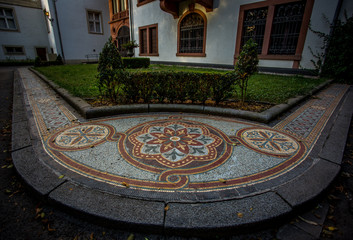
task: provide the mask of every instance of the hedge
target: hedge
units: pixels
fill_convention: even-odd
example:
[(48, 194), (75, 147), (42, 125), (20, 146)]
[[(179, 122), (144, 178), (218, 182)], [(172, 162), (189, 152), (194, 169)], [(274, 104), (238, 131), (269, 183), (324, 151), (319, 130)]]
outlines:
[(119, 77), (119, 84), (121, 84), (122, 93), (120, 97), (116, 97), (116, 99), (124, 99), (128, 103), (135, 103), (142, 99), (146, 103), (150, 103), (151, 101), (160, 103), (167, 102), (171, 103), (182, 102), (189, 100), (193, 103), (198, 102), (204, 104), (207, 99), (211, 99), (218, 103), (230, 97), (234, 91), (233, 87), (237, 82), (237, 75), (233, 72), (224, 74), (218, 73), (200, 73), (178, 72), (143, 72), (131, 73), (124, 71)]
[(34, 60), (7, 60), (3, 61), (0, 61), (0, 66), (29, 66), (34, 65)]
[(123, 57), (122, 59), (124, 67), (125, 68), (131, 69), (138, 68), (148, 68), (150, 64), (150, 59), (148, 58), (134, 58)]

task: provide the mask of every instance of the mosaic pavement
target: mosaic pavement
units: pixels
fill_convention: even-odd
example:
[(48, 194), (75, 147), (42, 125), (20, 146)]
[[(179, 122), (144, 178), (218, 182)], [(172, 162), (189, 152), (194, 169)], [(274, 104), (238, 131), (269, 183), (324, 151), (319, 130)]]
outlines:
[(235, 119), (187, 114), (150, 114), (130, 115), (108, 118), (85, 122), (81, 122), (64, 106), (56, 98), (46, 86), (25, 69), (19, 69), (42, 142), (43, 147), (47, 154), (51, 156), (51, 160), (74, 173), (96, 181), (106, 183), (120, 189), (128, 189), (132, 191), (149, 193), (156, 192), (163, 198), (163, 194), (196, 192), (201, 193), (221, 193), (227, 196), (235, 192), (240, 193), (240, 188), (254, 186), (289, 175), (288, 173), (304, 164), (325, 125), (338, 104), (348, 89), (346, 85), (333, 85), (319, 94), (275, 126), (271, 128), (267, 126)]

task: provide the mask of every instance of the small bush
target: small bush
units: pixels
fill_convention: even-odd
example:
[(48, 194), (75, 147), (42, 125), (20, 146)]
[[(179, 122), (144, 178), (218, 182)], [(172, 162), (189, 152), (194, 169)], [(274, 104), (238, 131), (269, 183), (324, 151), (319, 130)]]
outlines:
[(253, 39), (249, 39), (243, 46), (235, 66), (235, 71), (237, 75), (238, 79), (238, 86), (240, 87), (241, 93), (241, 100), (244, 104), (246, 98), (248, 83), (248, 81), (251, 76), (252, 75), (257, 72), (258, 68), (257, 67), (259, 61), (258, 59), (257, 48), (257, 44)]
[(124, 67), (129, 69), (142, 68), (148, 68), (150, 64), (150, 59), (148, 58), (131, 58), (126, 57), (122, 58), (122, 59)]
[(127, 77), (124, 70), (120, 54), (114, 43), (113, 44), (111, 36), (104, 46), (100, 55), (98, 65), (98, 73), (97, 77), (98, 81), (98, 87), (102, 97), (103, 96), (108, 98), (112, 101), (117, 103), (119, 98), (119, 93), (122, 87), (123, 82), (126, 82), (124, 78)]

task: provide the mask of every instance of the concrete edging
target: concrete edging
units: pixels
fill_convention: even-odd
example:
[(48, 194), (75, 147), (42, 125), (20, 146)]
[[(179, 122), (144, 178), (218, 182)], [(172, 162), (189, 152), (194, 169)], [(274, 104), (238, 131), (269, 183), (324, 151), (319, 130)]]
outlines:
[(195, 113), (199, 113), (219, 116), (243, 118), (244, 119), (255, 121), (263, 123), (268, 123), (291, 108), (295, 106), (305, 99), (324, 88), (334, 80), (329, 80), (316, 87), (305, 96), (299, 96), (289, 99), (286, 104), (280, 104), (275, 106), (260, 113), (234, 109), (208, 106), (180, 104), (140, 104), (122, 105), (107, 107), (93, 107), (84, 100), (80, 98), (72, 96), (67, 90), (60, 87), (40, 73), (32, 68), (28, 68), (45, 82), (82, 115), (87, 119), (123, 114), (132, 113), (164, 112), (174, 112)]

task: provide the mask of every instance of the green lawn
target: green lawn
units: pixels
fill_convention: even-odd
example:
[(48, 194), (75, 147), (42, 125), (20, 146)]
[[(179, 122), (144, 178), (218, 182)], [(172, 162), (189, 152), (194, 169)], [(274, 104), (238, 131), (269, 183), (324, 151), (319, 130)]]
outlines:
[[(310, 79), (297, 76), (284, 76), (274, 75), (256, 74), (249, 79), (248, 92), (248, 100), (267, 102), (276, 104), (286, 102), (289, 98), (304, 94), (311, 90), (314, 87), (325, 81), (325, 79)], [(45, 75), (49, 79), (53, 81), (60, 86), (66, 89), (71, 93), (76, 96), (84, 98), (96, 98), (99, 94), (96, 77), (97, 73), (97, 64), (83, 64), (81, 65), (68, 65), (60, 66), (40, 67), (35, 69)], [(175, 66), (157, 65), (152, 65), (146, 69), (129, 69), (130, 72), (139, 71), (182, 71), (211, 73), (225, 73), (228, 71), (221, 70)]]

